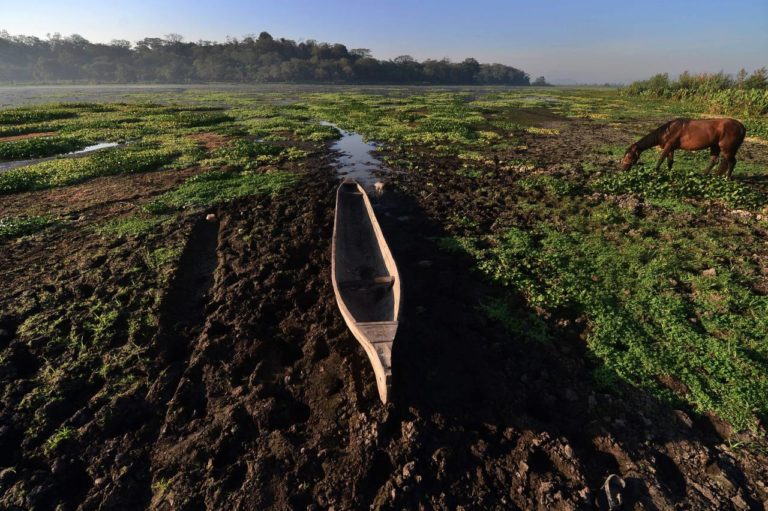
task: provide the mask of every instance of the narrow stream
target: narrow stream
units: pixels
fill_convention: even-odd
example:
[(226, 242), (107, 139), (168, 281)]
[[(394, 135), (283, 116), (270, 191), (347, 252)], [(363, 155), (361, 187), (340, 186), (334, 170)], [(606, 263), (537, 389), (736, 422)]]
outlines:
[(58, 158), (77, 158), (100, 150), (119, 146), (119, 144), (115, 142), (101, 142), (86, 147), (80, 150), (64, 154), (42, 158), (4, 162), (0, 162), (0, 172), (7, 171), (16, 168), (52, 160)]
[(331, 149), (342, 153), (336, 160), (337, 173), (342, 177), (349, 177), (354, 179), (366, 189), (371, 190), (376, 182), (380, 180), (379, 175), (387, 170), (384, 164), (371, 153), (376, 150), (376, 144), (372, 142), (365, 142), (360, 134), (342, 129), (328, 121), (321, 121), (321, 125), (334, 127), (340, 131), (342, 137), (331, 145)]

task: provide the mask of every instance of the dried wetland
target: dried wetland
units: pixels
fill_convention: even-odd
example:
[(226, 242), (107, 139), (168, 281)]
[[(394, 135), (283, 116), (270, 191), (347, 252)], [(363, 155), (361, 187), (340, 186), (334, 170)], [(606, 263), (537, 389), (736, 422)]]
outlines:
[[(762, 509), (768, 501), (768, 119), (764, 111), (732, 111), (749, 128), (732, 181), (703, 175), (709, 154), (679, 152), (672, 170), (653, 171), (658, 153), (649, 150), (629, 172), (617, 164), (628, 144), (670, 118), (712, 116), (711, 104), (620, 93), (609, 88), (267, 87), (252, 87), (40, 88), (0, 90), (0, 464), (0, 509), (593, 509), (605, 477), (614, 472), (626, 480), (625, 509)], [(329, 277), (335, 186), (346, 172), (385, 184), (384, 193), (371, 199), (403, 279), (402, 321), (393, 352), (393, 394), (389, 405), (380, 404), (369, 362), (338, 313)]]

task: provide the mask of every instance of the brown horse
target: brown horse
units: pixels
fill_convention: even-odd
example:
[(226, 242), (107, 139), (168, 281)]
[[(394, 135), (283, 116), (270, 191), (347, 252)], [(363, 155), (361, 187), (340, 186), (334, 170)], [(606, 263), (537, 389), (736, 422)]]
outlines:
[(731, 179), (736, 160), (735, 156), (746, 135), (746, 128), (738, 121), (730, 118), (693, 120), (681, 118), (666, 123), (639, 140), (628, 148), (622, 160), (623, 169), (628, 171), (637, 161), (641, 153), (649, 148), (659, 146), (663, 149), (656, 166), (656, 172), (660, 169), (662, 162), (667, 159), (670, 171), (672, 167), (674, 151), (678, 149), (693, 151), (710, 148), (711, 160), (704, 173), (709, 174), (721, 155), (722, 159), (717, 173)]

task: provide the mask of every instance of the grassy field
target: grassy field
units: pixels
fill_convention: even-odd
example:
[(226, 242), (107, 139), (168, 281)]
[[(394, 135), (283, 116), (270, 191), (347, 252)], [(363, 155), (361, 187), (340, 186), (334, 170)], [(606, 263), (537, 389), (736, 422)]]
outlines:
[[(744, 178), (761, 179), (768, 174), (765, 162), (740, 162), (733, 182), (702, 176), (707, 154), (681, 154), (673, 171), (653, 172), (654, 155), (649, 152), (633, 170), (623, 173), (606, 164), (564, 162), (548, 170), (526, 156), (525, 137), (561, 138), (558, 128), (534, 127), (535, 120), (520, 118), (519, 109), (542, 109), (564, 118), (586, 118), (605, 125), (634, 120), (631, 129), (639, 135), (656, 120), (679, 115), (700, 115), (677, 102), (619, 97), (613, 90), (525, 90), (483, 93), (394, 90), (386, 95), (354, 93), (309, 93), (288, 104), (279, 104), (280, 94), (253, 99), (247, 94), (190, 93), (179, 106), (148, 103), (96, 104), (53, 104), (5, 110), (0, 117), (1, 135), (56, 131), (59, 136), (0, 143), (0, 157), (8, 161), (72, 150), (94, 141), (113, 141), (127, 144), (82, 158), (50, 161), (0, 173), (0, 194), (68, 185), (97, 177), (200, 165), (213, 170), (192, 178), (144, 206), (148, 214), (195, 206), (202, 207), (250, 194), (277, 193), (296, 179), (281, 172), (265, 174), (250, 171), (308, 155), (292, 142), (320, 142), (338, 137), (336, 129), (318, 124), (323, 119), (385, 144), (387, 161), (417, 174), (426, 155), (454, 160), (480, 198), (497, 175), (531, 168), (510, 191), (515, 210), (525, 210), (527, 221), (517, 223), (501, 218), (489, 227), (471, 218), (480, 205), (471, 199), (446, 215), (445, 230), (460, 233), (443, 244), (471, 255), (486, 278), (523, 295), (531, 306), (586, 316), (586, 339), (599, 364), (595, 377), (610, 386), (616, 377), (668, 398), (688, 400), (699, 410), (717, 412), (740, 428), (752, 428), (757, 417), (768, 413), (768, 372), (766, 347), (768, 299), (752, 289), (762, 277), (760, 263), (746, 253), (766, 248), (744, 243), (766, 226), (760, 212), (768, 197)], [(3, 218), (3, 238), (28, 234), (53, 223), (50, 218)], [(696, 221), (717, 206), (752, 212), (747, 222)], [(207, 153), (190, 136), (201, 132), (221, 135), (229, 141)], [(617, 161), (623, 153), (624, 145), (605, 144), (597, 152)], [(689, 390), (678, 396), (659, 383), (666, 378), (678, 379)], [(620, 203), (628, 196), (646, 206), (642, 216)], [(490, 309), (494, 315), (507, 315), (496, 301)], [(236, 167), (236, 173), (220, 173), (222, 167)], [(441, 184), (425, 182), (426, 191)], [(226, 111), (210, 104), (228, 104)]]
[[(163, 295), (184, 264), (182, 228), (206, 211), (243, 212), (248, 197), (255, 204), (292, 194), (315, 179), (339, 130), (319, 123), (325, 120), (380, 143), (379, 155), (391, 170), (391, 188), (416, 202), (441, 232), (429, 240), (442, 256), (467, 262), (473, 275), (485, 284), (484, 295), (468, 305), (529, 351), (564, 343), (580, 348), (595, 390), (619, 398), (638, 391), (669, 407), (717, 418), (737, 434), (732, 439), (763, 450), (768, 398), (768, 118), (745, 117), (749, 138), (740, 152), (733, 181), (701, 175), (709, 155), (678, 153), (673, 170), (653, 171), (657, 154), (649, 150), (633, 170), (621, 172), (617, 164), (628, 144), (671, 117), (709, 115), (702, 106), (679, 101), (622, 96), (614, 89), (347, 89), (326, 91), (189, 90), (172, 94), (134, 93), (115, 103), (49, 103), (0, 110), (0, 161), (50, 156), (108, 140), (122, 145), (77, 158), (60, 158), (0, 172), (0, 247), (14, 252), (17, 263), (36, 245), (103, 242), (82, 266), (84, 292), (50, 285), (34, 297), (23, 291), (36, 287), (31, 271), (21, 270), (0, 302), (0, 319), (12, 324), (18, 339), (39, 354), (26, 392), (16, 404), (25, 419), (29, 451), (51, 459), (79, 437), (78, 426), (46, 412), (48, 403), (66, 400), (70, 388), (89, 388), (105, 403), (145, 377), (157, 356), (156, 331), (163, 321)], [(118, 194), (124, 196), (143, 174), (156, 188), (103, 206), (89, 203), (75, 211), (68, 201), (88, 196), (90, 183), (108, 187), (109, 179), (125, 179)], [(225, 263), (237, 269), (267, 240), (250, 231), (230, 234), (249, 249)], [(268, 232), (311, 240), (317, 235), (276, 223)], [(105, 277), (98, 261), (115, 263), (126, 278)], [(0, 366), (11, 366), (20, 355), (2, 344)], [(154, 494), (167, 492), (167, 475), (159, 474), (152, 486)], [(97, 412), (101, 427), (108, 430), (114, 408)], [(277, 266), (277, 254), (259, 262), (261, 269)], [(37, 133), (54, 133), (43, 137), (2, 139)], [(12, 401), (9, 380), (4, 380), (6, 400)], [(109, 294), (97, 291), (108, 282)], [(31, 266), (39, 255), (29, 252)]]

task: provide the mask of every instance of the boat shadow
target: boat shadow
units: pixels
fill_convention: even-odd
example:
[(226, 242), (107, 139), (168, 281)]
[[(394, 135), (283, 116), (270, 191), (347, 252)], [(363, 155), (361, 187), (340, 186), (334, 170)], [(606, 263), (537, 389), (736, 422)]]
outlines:
[[(473, 271), (471, 258), (439, 250), (437, 241), (446, 235), (437, 221), (430, 219), (413, 198), (391, 190), (375, 202), (376, 214), (396, 260), (402, 280), (401, 322), (393, 352), (393, 407), (389, 423), (391, 436), (406, 436), (405, 424), (416, 424), (420, 432), (412, 456), (426, 460), (438, 474), (427, 485), (446, 486), (439, 478), (455, 478), (457, 487), (478, 476), (499, 495), (509, 495), (511, 487), (530, 485), (525, 492), (538, 494), (543, 483), (564, 495), (581, 493), (582, 503), (592, 506), (606, 477), (615, 472), (626, 479), (625, 504), (641, 503), (648, 510), (685, 503), (692, 475), (706, 468), (678, 462), (677, 444), (693, 443), (704, 452), (716, 452), (723, 441), (723, 426), (690, 410), (675, 410), (639, 389), (622, 384), (611, 393), (593, 382), (594, 359), (581, 337), (582, 327), (573, 322), (566, 328), (549, 325), (549, 341), (528, 341), (524, 332), (507, 328), (488, 317), (481, 304), (498, 296), (521, 308), (522, 315), (534, 314), (520, 297), (485, 282)], [(723, 464), (722, 475), (745, 495), (755, 494), (741, 470), (733, 463)], [(441, 476), (438, 459), (446, 448), (452, 453), (453, 469)], [(759, 509), (759, 501), (746, 496), (747, 504)]]

